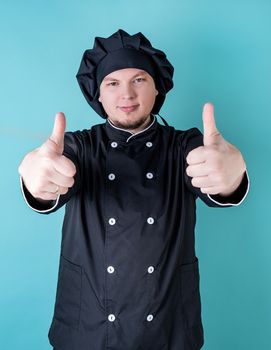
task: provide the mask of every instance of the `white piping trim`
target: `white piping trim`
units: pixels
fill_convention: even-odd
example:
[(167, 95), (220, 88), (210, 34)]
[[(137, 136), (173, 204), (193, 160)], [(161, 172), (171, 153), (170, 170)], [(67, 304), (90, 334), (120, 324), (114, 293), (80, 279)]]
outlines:
[(149, 126), (142, 130), (136, 133), (133, 133), (125, 129), (116, 127), (116, 126), (112, 124), (112, 123), (109, 119), (108, 117), (107, 119), (108, 121), (113, 128), (124, 131), (131, 133), (131, 137), (130, 135), (126, 141), (126, 142), (130, 141), (128, 140), (134, 136), (146, 131), (147, 130), (153, 125), (156, 120), (156, 116), (154, 114), (153, 116), (154, 118), (152, 122)]
[(212, 198), (211, 198), (209, 194), (207, 194), (208, 198), (217, 204), (221, 205), (222, 206), (230, 205), (234, 206), (238, 206), (243, 202), (247, 195), (249, 191), (250, 185), (250, 181), (247, 170), (246, 169), (246, 174), (248, 179), (248, 183), (247, 190), (244, 196), (240, 201), (239, 203), (221, 203), (217, 201)]
[(30, 205), (25, 195), (23, 187), (23, 181), (21, 175), (20, 178), (20, 182), (22, 194), (25, 201), (28, 206), (29, 207), (33, 210), (40, 213), (45, 213), (53, 210), (58, 204), (60, 196), (60, 193), (58, 196), (56, 200), (56, 202), (53, 207), (48, 209), (42, 210), (35, 209), (34, 207), (30, 206)]

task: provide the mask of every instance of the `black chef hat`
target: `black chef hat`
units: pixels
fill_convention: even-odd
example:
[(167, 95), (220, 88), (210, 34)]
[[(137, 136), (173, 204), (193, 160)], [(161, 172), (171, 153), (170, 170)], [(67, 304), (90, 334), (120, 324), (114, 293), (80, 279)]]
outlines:
[(173, 76), (174, 68), (167, 59), (165, 53), (153, 47), (148, 39), (140, 32), (134, 35), (130, 35), (122, 29), (120, 29), (107, 38), (95, 37), (94, 45), (92, 49), (85, 50), (76, 77), (82, 92), (90, 106), (103, 118), (107, 118), (106, 113), (98, 99), (99, 97), (99, 90), (100, 84), (105, 76), (116, 70), (127, 68), (137, 68), (145, 70), (153, 77), (156, 88), (159, 92), (157, 96), (151, 113), (157, 114), (164, 102), (166, 93), (173, 87)]

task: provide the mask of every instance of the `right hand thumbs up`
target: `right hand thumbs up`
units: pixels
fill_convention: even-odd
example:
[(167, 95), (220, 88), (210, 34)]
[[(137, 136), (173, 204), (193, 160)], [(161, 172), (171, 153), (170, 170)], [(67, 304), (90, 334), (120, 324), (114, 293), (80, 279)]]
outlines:
[(64, 113), (56, 113), (53, 130), (51, 135), (44, 144), (40, 147), (27, 154), (21, 163), (18, 169), (24, 183), (28, 190), (35, 198), (45, 200), (53, 200), (57, 199), (58, 195), (67, 193), (68, 189), (74, 185), (74, 176), (76, 172), (76, 168), (72, 161), (63, 155), (64, 147), (64, 139), (66, 122)]

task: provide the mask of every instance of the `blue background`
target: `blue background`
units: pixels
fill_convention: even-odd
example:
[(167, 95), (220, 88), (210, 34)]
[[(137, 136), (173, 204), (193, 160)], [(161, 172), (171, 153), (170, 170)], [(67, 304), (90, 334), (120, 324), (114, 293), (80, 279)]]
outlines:
[(1, 276), (0, 301), (0, 348), (16, 350), (50, 350), (47, 334), (53, 313), (64, 208), (49, 216), (36, 213), (26, 205), (20, 192), (18, 166), (24, 155), (44, 142), (51, 132), (56, 112), (65, 111), (68, 131), (88, 128), (103, 121), (89, 106), (81, 93), (75, 77), (84, 50), (92, 47), (95, 36), (107, 37), (120, 28), (133, 35), (140, 31), (149, 38), (154, 46), (163, 50), (175, 68), (174, 87), (168, 95), (160, 114), (178, 130), (195, 126), (202, 130), (202, 109), (204, 102), (214, 102), (217, 126), (225, 138), (241, 150), (246, 161), (251, 183), (250, 193), (241, 206), (221, 209), (208, 207), (198, 199), (197, 216), (196, 245), (201, 274), (202, 314), (205, 332), (205, 350), (238, 350), (271, 349), (270, 331), (271, 327), (271, 287), (270, 268), (271, 264), (270, 205), (270, 126), (271, 106), (270, 101), (271, 63), (271, 1), (248, 1), (177, 0), (111, 1), (37, 1), (0, 1), (0, 88), (1, 196), (1, 215), (0, 272)]

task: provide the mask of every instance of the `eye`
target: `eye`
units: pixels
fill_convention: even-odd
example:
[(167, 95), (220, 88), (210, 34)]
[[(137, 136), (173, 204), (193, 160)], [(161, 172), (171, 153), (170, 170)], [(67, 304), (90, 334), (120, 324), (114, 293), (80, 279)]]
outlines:
[(140, 77), (140, 78), (135, 79), (135, 80), (141, 82), (139, 81), (144, 81), (145, 79)]
[(111, 82), (106, 85), (111, 86), (117, 86), (112, 84), (117, 84), (117, 82)]

